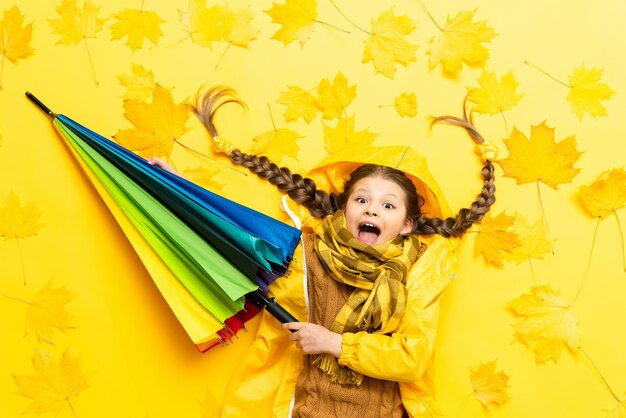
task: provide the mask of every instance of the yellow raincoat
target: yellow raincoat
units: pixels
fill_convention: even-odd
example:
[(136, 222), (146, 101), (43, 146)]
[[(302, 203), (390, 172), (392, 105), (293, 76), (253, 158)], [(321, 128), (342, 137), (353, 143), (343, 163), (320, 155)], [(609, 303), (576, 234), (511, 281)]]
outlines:
[[(440, 416), (434, 400), (432, 376), (432, 354), (438, 322), (439, 300), (456, 270), (455, 241), (438, 236), (421, 238), (428, 244), (427, 250), (412, 267), (407, 278), (408, 303), (397, 331), (391, 335), (376, 335), (363, 332), (344, 334), (339, 362), (362, 374), (381, 379), (398, 381), (403, 404), (410, 417), (429, 417)], [(233, 376), (222, 403), (221, 417), (289, 417), (297, 378), (302, 366), (303, 354), (289, 338), (288, 332), (269, 314), (263, 313), (255, 340)], [(342, 189), (344, 180), (353, 169), (365, 163), (374, 163), (398, 168), (411, 177), (421, 195), (427, 200), (423, 210), (427, 216), (450, 216), (449, 211), (421, 156), (406, 147), (385, 147), (370, 149), (360, 154), (352, 152), (332, 156), (308, 174), (322, 190), (334, 192)], [(306, 294), (306, 262), (301, 246), (296, 251), (289, 276), (278, 279), (270, 286), (271, 294), (276, 300), (301, 321), (308, 321)], [(316, 222), (304, 208), (295, 208), (305, 233)]]

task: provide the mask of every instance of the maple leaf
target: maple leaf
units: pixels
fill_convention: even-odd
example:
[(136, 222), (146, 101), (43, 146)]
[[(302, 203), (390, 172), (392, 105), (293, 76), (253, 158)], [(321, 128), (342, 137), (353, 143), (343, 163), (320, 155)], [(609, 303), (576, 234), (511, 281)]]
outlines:
[(40, 414), (51, 412), (58, 413), (67, 407), (74, 411), (71, 401), (80, 395), (88, 386), (88, 377), (81, 370), (81, 362), (70, 348), (64, 351), (58, 360), (52, 352), (44, 349), (37, 349), (33, 361), (35, 375), (15, 375), (14, 379), (19, 389), (18, 393), (32, 400), (26, 412)]
[(503, 140), (509, 151), (509, 158), (497, 161), (504, 170), (504, 176), (516, 178), (518, 184), (540, 181), (556, 190), (559, 184), (570, 182), (580, 170), (572, 166), (582, 154), (576, 150), (575, 135), (570, 136), (558, 143), (555, 142), (555, 129), (547, 126), (544, 121), (539, 125), (531, 127), (531, 135), (530, 140), (522, 133), (514, 128), (510, 138)]
[(0, 51), (3, 56), (14, 62), (27, 57), (33, 53), (33, 48), (29, 46), (32, 34), (32, 23), (23, 26), (24, 17), (20, 12), (16, 5), (11, 8), (4, 11), (3, 18), (0, 22)]
[(511, 229), (513, 233), (517, 235), (520, 245), (514, 248), (509, 252), (503, 252), (502, 254), (505, 259), (516, 261), (518, 264), (524, 261), (532, 258), (537, 259), (543, 259), (544, 254), (551, 252), (552, 248), (551, 244), (547, 237), (547, 231), (544, 222), (540, 219), (533, 224), (528, 224), (523, 216), (517, 213), (515, 215), (513, 226)]
[(312, 121), (317, 112), (316, 99), (313, 95), (301, 88), (296, 86), (288, 86), (288, 91), (282, 93), (277, 103), (288, 105), (284, 115), (287, 121), (293, 121), (301, 117), (308, 123)]
[(372, 35), (365, 41), (365, 47), (363, 59), (363, 64), (372, 60), (377, 73), (381, 73), (392, 79), (396, 70), (394, 62), (407, 66), (412, 61), (416, 61), (416, 53), (417, 47), (406, 40), (404, 37), (414, 31), (416, 26), (406, 15), (402, 16), (394, 16), (393, 7), (380, 15), (377, 20), (372, 20), (371, 27), (371, 31)]
[(271, 38), (281, 41), (285, 46), (298, 39), (302, 48), (313, 32), (313, 24), (317, 21), (318, 13), (316, 0), (286, 0), (285, 4), (272, 3), (272, 8), (264, 11), (272, 18), (272, 22), (283, 25)]
[(128, 88), (128, 91), (123, 95), (124, 99), (131, 100), (144, 101), (151, 96), (152, 91), (156, 84), (155, 82), (153, 73), (140, 65), (132, 64), (132, 74), (123, 74), (118, 77), (122, 85)]
[(525, 294), (509, 303), (515, 315), (522, 318), (515, 325), (515, 337), (521, 342), (525, 344), (534, 352), (537, 364), (542, 363), (552, 359), (556, 362), (560, 357), (563, 348), (568, 347), (573, 350), (578, 347), (580, 338), (577, 324), (578, 320), (569, 309), (569, 304), (560, 297), (559, 293), (551, 289), (549, 285), (532, 287), (530, 294)]
[(142, 102), (137, 100), (128, 100), (124, 101), (125, 115), (136, 127), (119, 131), (114, 137), (119, 144), (133, 151), (146, 158), (154, 156), (168, 158), (171, 154), (175, 142), (190, 129), (185, 125), (189, 117), (189, 107), (185, 103), (175, 104), (169, 89), (164, 88), (157, 84), (153, 91), (151, 103)]
[(52, 27), (54, 33), (61, 36), (57, 44), (69, 45), (73, 43), (76, 44), (86, 39), (96, 37), (96, 33), (101, 30), (106, 19), (100, 19), (97, 17), (100, 7), (96, 7), (94, 3), (88, 0), (84, 1), (82, 9), (78, 6), (78, 0), (65, 0), (56, 9), (61, 18), (59, 19), (49, 19), (49, 22)]
[(45, 341), (52, 344), (55, 344), (54, 328), (64, 331), (73, 327), (72, 317), (69, 313), (65, 311), (65, 305), (71, 301), (75, 295), (64, 287), (53, 289), (50, 282), (34, 295), (32, 302), (29, 303), (29, 307), (26, 314), (26, 333), (34, 333), (39, 341)]
[(626, 391), (620, 400), (616, 396), (616, 400), (617, 401), (606, 407), (602, 409), (607, 412), (606, 418), (622, 418), (626, 417)]
[(126, 9), (120, 13), (112, 16), (119, 20), (111, 26), (111, 39), (115, 40), (127, 36), (127, 45), (134, 50), (141, 48), (146, 38), (156, 46), (160, 38), (163, 34), (159, 26), (160, 24), (166, 22), (153, 12), (136, 9)]
[(218, 41), (224, 40), (226, 31), (224, 27), (225, 20), (228, 16), (225, 8), (216, 4), (209, 9), (206, 9), (205, 0), (189, 0), (187, 12), (179, 10), (179, 19), (184, 28), (188, 33), (193, 42), (201, 46), (212, 49), (212, 43)]
[(354, 115), (345, 119), (340, 119), (334, 129), (324, 124), (324, 136), (325, 148), (329, 154), (335, 153), (346, 147), (355, 148), (363, 148), (370, 147), (377, 135), (366, 130), (355, 132), (354, 127)]
[(470, 11), (460, 12), (452, 19), (448, 16), (446, 23), (440, 35), (431, 39), (431, 46), (428, 52), (429, 58), (429, 66), (431, 70), (441, 63), (444, 71), (450, 73), (459, 72), (462, 68), (462, 61), (471, 66), (480, 66), (488, 57), (488, 51), (481, 43), (489, 42), (497, 35), (492, 29), (487, 26), (486, 22), (472, 22), (476, 10)]
[(252, 26), (253, 14), (249, 7), (245, 9), (241, 9), (234, 13), (229, 10), (225, 12), (230, 14), (230, 19), (232, 22), (226, 31), (225, 40), (239, 47), (247, 48), (249, 43), (253, 40), (255, 40), (260, 30), (259, 28)]
[(486, 364), (481, 364), (476, 370), (470, 369), (470, 378), (475, 396), (484, 407), (488, 409), (494, 406), (499, 406), (510, 400), (507, 391), (507, 384), (509, 376), (505, 375), (502, 371), (495, 373), (496, 361), (494, 360)]
[(467, 100), (477, 105), (471, 109), (482, 114), (486, 113), (493, 115), (511, 109), (512, 106), (516, 105), (523, 95), (515, 93), (519, 85), (513, 75), (512, 71), (502, 76), (499, 84), (495, 73), (484, 70), (478, 80), (481, 88), (467, 88), (468, 92), (468, 96)]
[(15, 194), (11, 193), (8, 197), (6, 206), (0, 208), (0, 236), (4, 236), (6, 239), (15, 238), (23, 238), (35, 235), (44, 225), (38, 223), (41, 213), (35, 204), (31, 202), (26, 204), (25, 206), (21, 206), (19, 198)]
[(600, 78), (603, 70), (593, 68), (587, 71), (583, 65), (574, 69), (573, 73), (569, 76), (569, 84), (570, 90), (566, 100), (570, 101), (573, 112), (582, 120), (584, 113), (587, 112), (593, 116), (606, 116), (606, 112), (600, 101), (609, 99), (615, 92), (605, 83), (599, 83)]
[(283, 128), (278, 129), (274, 128), (274, 129), (253, 138), (254, 144), (252, 149), (255, 154), (263, 154), (273, 162), (277, 164), (281, 161), (284, 155), (297, 159), (298, 146), (295, 141), (303, 136), (294, 131), (289, 129)]
[(417, 108), (416, 97), (414, 93), (408, 94), (406, 92), (395, 98), (395, 110), (399, 113), (401, 117), (413, 117), (417, 115)]
[(210, 190), (217, 190), (222, 191), (223, 184), (218, 182), (213, 179), (214, 176), (220, 172), (220, 170), (216, 168), (214, 169), (210, 169), (202, 167), (198, 167), (193, 169), (187, 169), (183, 172), (183, 176), (194, 183), (203, 187)]
[(323, 79), (318, 86), (319, 99), (317, 105), (323, 110), (323, 118), (329, 119), (336, 118), (340, 118), (343, 114), (347, 106), (352, 102), (356, 95), (356, 85), (348, 86), (348, 81), (340, 71), (335, 77), (332, 86), (328, 79)]
[(475, 256), (482, 254), (487, 262), (499, 268), (503, 267), (503, 258), (505, 254), (510, 254), (515, 248), (521, 246), (517, 234), (510, 230), (514, 222), (514, 217), (502, 213), (492, 218), (488, 212), (478, 226), (478, 231), (475, 242), (474, 251)]
[(626, 206), (626, 173), (623, 168), (615, 169), (601, 173), (595, 181), (589, 186), (584, 185), (579, 188), (580, 197), (584, 208), (588, 211), (591, 216), (596, 217), (605, 218), (617, 210)]

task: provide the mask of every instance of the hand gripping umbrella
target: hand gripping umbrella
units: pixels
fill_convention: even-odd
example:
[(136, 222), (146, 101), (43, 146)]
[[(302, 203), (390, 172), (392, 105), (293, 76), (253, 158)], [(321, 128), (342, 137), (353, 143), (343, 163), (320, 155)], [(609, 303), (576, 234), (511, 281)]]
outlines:
[(203, 351), (223, 341), (243, 326), (243, 322), (263, 308), (283, 323), (297, 320), (266, 294), (268, 284), (285, 273), (300, 238), (301, 231), (282, 222), (215, 194), (192, 183), (183, 178), (152, 165), (142, 158), (63, 115), (54, 113), (33, 95), (27, 91), (26, 96), (50, 117), (54, 126), (113, 213), (133, 243), (144, 240), (176, 279), (168, 280), (152, 275), (155, 282), (196, 345)]

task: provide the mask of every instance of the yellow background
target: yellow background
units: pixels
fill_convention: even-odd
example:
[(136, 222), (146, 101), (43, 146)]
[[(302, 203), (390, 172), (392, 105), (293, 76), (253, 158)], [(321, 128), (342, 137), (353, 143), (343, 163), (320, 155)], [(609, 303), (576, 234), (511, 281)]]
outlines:
[[(278, 97), (291, 85), (311, 89), (340, 72), (358, 89), (348, 113), (356, 115), (356, 129), (379, 133), (375, 145), (409, 145), (424, 154), (453, 211), (470, 204), (480, 187), (479, 166), (465, 133), (450, 127), (428, 128), (428, 116), (460, 113), (467, 86), (476, 87), (482, 68), (465, 68), (455, 77), (444, 77), (440, 66), (428, 71), (428, 41), (438, 31), (416, 1), (337, 0), (336, 4), (351, 21), (365, 28), (393, 4), (395, 15), (408, 15), (418, 26), (406, 39), (419, 46), (416, 61), (398, 68), (393, 80), (375, 72), (372, 63), (362, 64), (365, 34), (346, 21), (328, 1), (318, 0), (320, 19), (351, 32), (346, 33), (318, 24), (303, 48), (296, 41), (286, 46), (271, 37), (278, 27), (265, 12), (272, 1), (225, 1), (233, 10), (250, 6), (260, 33), (247, 49), (231, 46), (215, 68), (227, 45), (218, 41), (211, 50), (191, 43), (179, 22), (177, 10), (187, 10), (186, 1), (146, 1), (144, 8), (160, 14), (164, 34), (157, 47), (147, 42), (134, 52), (121, 40), (110, 40), (111, 16), (127, 8), (139, 8), (141, 1), (96, 1), (106, 27), (88, 42), (99, 85), (94, 84), (84, 44), (61, 46), (47, 21), (59, 17), (54, 9), (60, 2), (1, 0), (2, 12), (16, 4), (28, 23), (33, 22), (32, 56), (14, 63), (5, 59), (0, 96), (0, 208), (11, 193), (39, 208), (44, 227), (33, 237), (0, 241), (0, 417), (20, 417), (31, 401), (19, 394), (13, 376), (34, 374), (31, 360), (37, 347), (47, 345), (24, 333), (27, 305), (5, 296), (28, 300), (48, 282), (77, 294), (67, 308), (75, 320), (75, 328), (58, 334), (56, 352), (71, 346), (82, 359), (82, 370), (90, 373), (90, 387), (71, 402), (79, 417), (201, 417), (201, 404), (209, 391), (218, 398), (238, 358), (244, 357), (250, 334), (241, 333), (231, 345), (199, 354), (156, 289), (119, 227), (52, 129), (49, 121), (23, 95), (29, 89), (50, 106), (107, 137), (132, 126), (123, 116), (123, 88), (117, 77), (130, 73), (134, 63), (153, 71), (157, 83), (170, 88), (177, 103), (192, 97), (202, 84), (224, 84), (237, 89), (251, 111), (227, 111), (220, 123), (222, 134), (244, 150), (251, 146), (253, 137), (272, 128), (268, 105), (278, 126), (291, 128), (303, 135), (297, 161), (285, 157), (282, 163), (304, 173), (324, 157), (322, 124), (318, 115), (309, 126), (301, 120), (286, 124)], [(558, 362), (536, 365), (534, 354), (513, 337), (515, 318), (507, 308), (510, 302), (541, 283), (559, 290), (565, 300), (572, 300), (582, 285), (596, 222), (581, 210), (576, 197), (579, 186), (591, 184), (602, 171), (623, 167), (625, 161), (626, 5), (622, 0), (426, 1), (426, 7), (440, 25), (460, 11), (477, 9), (475, 21), (485, 20), (499, 35), (486, 45), (491, 53), (485, 67), (499, 76), (512, 70), (525, 97), (506, 115), (508, 133), (501, 116), (476, 115), (475, 122), (481, 132), (499, 146), (501, 159), (508, 155), (502, 141), (514, 126), (529, 136), (530, 126), (545, 122), (556, 129), (556, 141), (575, 134), (582, 172), (555, 191), (541, 184), (541, 196), (556, 251), (540, 260), (496, 268), (473, 256), (474, 237), (469, 233), (460, 244), (460, 272), (444, 299), (436, 361), (438, 399), (446, 417), (613, 417), (606, 409), (618, 406), (608, 387), (621, 399), (626, 391), (626, 358), (623, 354), (626, 331), (626, 284), (618, 225), (613, 215), (600, 224), (587, 281), (571, 310), (578, 319), (584, 353), (565, 350)], [(532, 62), (564, 82), (578, 65), (603, 69), (602, 80), (617, 93), (604, 103), (608, 116), (578, 120), (565, 98), (569, 90), (523, 62)], [(229, 197), (278, 217), (278, 194), (255, 180), (224, 168), (215, 178)], [(496, 165), (498, 201), (493, 212), (519, 213), (534, 222), (542, 216), (535, 184), (518, 185)], [(472, 394), (469, 370), (493, 360), (508, 378), (510, 402), (487, 411)], [(404, 91), (417, 94), (418, 116), (402, 119), (389, 104)], [(207, 136), (197, 121), (189, 119), (192, 130), (181, 139), (207, 153)], [(179, 169), (216, 164), (193, 156), (178, 147), (172, 156)], [(74, 416), (68, 407), (58, 417)]]

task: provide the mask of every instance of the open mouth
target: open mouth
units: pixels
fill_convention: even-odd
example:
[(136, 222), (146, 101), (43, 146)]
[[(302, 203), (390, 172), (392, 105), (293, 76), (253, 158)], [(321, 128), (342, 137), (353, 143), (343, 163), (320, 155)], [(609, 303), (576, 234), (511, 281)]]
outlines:
[(380, 234), (380, 229), (372, 224), (364, 223), (359, 226), (357, 237), (359, 241), (369, 244), (374, 243)]

